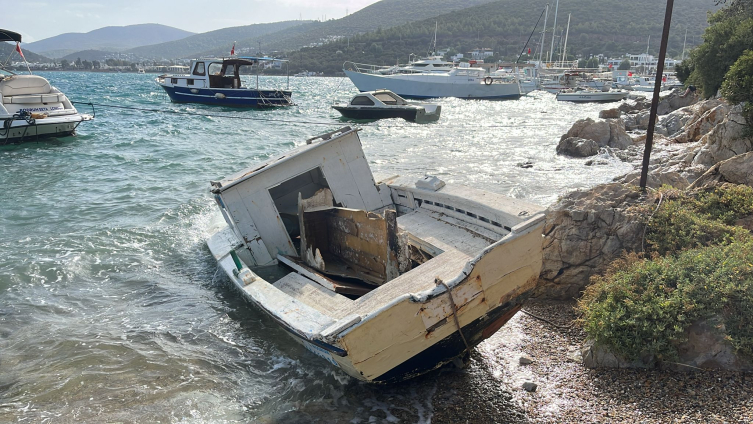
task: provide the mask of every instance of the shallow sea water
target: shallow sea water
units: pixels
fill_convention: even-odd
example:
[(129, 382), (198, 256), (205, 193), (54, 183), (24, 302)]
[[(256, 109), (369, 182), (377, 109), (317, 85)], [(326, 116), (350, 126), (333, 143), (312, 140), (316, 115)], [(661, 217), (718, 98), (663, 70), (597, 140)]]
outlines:
[[(441, 389), (446, 369), (396, 386), (374, 386), (357, 382), (300, 346), (228, 286), (205, 245), (209, 228), (222, 220), (209, 194), (209, 182), (304, 143), (306, 138), (354, 123), (343, 120), (330, 107), (333, 101), (345, 101), (358, 91), (344, 78), (289, 78), (297, 106), (283, 110), (245, 111), (197, 105), (173, 105), (153, 82), (154, 74), (42, 73), (74, 101), (116, 105), (126, 109), (96, 106), (96, 120), (82, 124), (76, 136), (0, 148), (0, 422), (347, 422), (431, 422), (434, 396)], [(585, 166), (585, 160), (558, 156), (554, 151), (560, 136), (579, 118), (596, 117), (601, 109), (614, 106), (562, 104), (546, 93), (535, 93), (516, 101), (493, 102), (441, 99), (442, 117), (438, 123), (420, 125), (393, 119), (358, 125), (366, 154), (375, 176), (434, 174), (449, 183), (466, 184), (548, 206), (565, 192), (600, 184), (631, 170), (631, 166), (605, 154), (605, 165)], [(262, 77), (262, 86), (285, 87), (285, 77)], [(146, 109), (195, 113), (191, 115), (163, 113)], [(78, 105), (79, 111), (90, 112), (89, 106)]]

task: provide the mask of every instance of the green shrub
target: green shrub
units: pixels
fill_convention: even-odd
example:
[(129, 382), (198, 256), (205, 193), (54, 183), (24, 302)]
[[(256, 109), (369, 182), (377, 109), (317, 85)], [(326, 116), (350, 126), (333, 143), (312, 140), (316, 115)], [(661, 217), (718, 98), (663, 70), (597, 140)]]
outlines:
[(609, 346), (616, 352), (631, 360), (651, 355), (660, 360), (675, 360), (678, 356), (676, 346), (686, 340), (685, 330), (696, 321), (721, 315), (730, 343), (744, 355), (753, 356), (753, 326), (749, 325), (753, 309), (753, 240), (742, 242), (735, 241), (725, 246), (714, 246), (684, 251), (678, 255), (643, 259), (634, 254), (615, 262), (604, 276), (595, 276), (578, 304), (580, 320), (588, 334), (598, 343)]
[(734, 239), (744, 239), (750, 237), (750, 233), (745, 229), (733, 225), (735, 221), (746, 216), (753, 214), (753, 189), (747, 186), (726, 185), (716, 189), (697, 193), (694, 197), (667, 189), (663, 191), (665, 197), (660, 208), (656, 211), (648, 225), (646, 233), (646, 242), (647, 252), (661, 255), (711, 245), (731, 243)]
[(722, 87), (722, 94), (732, 103), (737, 103), (748, 102), (744, 107), (744, 115), (749, 126), (753, 126), (753, 50), (746, 50), (740, 58), (734, 63), (725, 77)]
[(733, 226), (734, 222), (753, 213), (753, 190), (749, 187), (726, 184), (718, 188), (690, 194), (662, 187), (663, 200), (647, 227), (646, 242), (651, 259), (635, 254), (628, 255), (612, 264), (604, 276), (592, 276), (592, 282), (578, 303), (581, 322), (589, 336), (629, 359), (652, 355), (659, 360), (672, 360), (677, 358), (677, 345), (684, 341), (687, 328), (696, 321), (720, 315), (723, 319), (727, 335), (733, 346), (745, 355), (753, 356), (753, 326), (749, 325), (753, 312), (753, 234), (741, 227)]

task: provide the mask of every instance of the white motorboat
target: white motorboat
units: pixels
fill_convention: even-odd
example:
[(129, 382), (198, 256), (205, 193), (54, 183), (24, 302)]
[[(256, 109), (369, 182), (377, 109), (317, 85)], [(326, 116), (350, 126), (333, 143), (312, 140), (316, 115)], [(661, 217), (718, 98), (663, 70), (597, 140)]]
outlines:
[(561, 101), (578, 102), (582, 103), (591, 102), (611, 102), (623, 100), (630, 94), (626, 91), (620, 90), (612, 90), (606, 91), (591, 89), (579, 89), (562, 90), (556, 94), (556, 100)]
[(356, 130), (346, 127), (308, 140), (297, 148), (212, 184), (212, 191), (226, 222), (208, 239), (208, 247), (221, 268), (244, 297), (278, 323), (288, 334), (315, 354), (357, 379), (372, 382), (393, 382), (411, 378), (467, 356), (476, 345), (493, 334), (518, 311), (535, 286), (542, 264), (544, 208), (526, 202), (465, 186), (447, 185), (435, 177), (416, 179), (393, 177), (375, 183)]
[(332, 106), (346, 118), (354, 119), (371, 120), (390, 118), (402, 118), (408, 121), (419, 123), (433, 122), (439, 119), (441, 112), (441, 106), (437, 104), (409, 102), (389, 90), (378, 90), (371, 92), (365, 92), (357, 95), (346, 104), (337, 104)]
[[(36, 140), (43, 137), (60, 137), (74, 135), (79, 123), (93, 119), (92, 115), (79, 113), (66, 96), (56, 88), (50, 85), (49, 81), (41, 76), (33, 75), (19, 75), (9, 70), (0, 68), (0, 145)], [(14, 32), (0, 29), (0, 41), (15, 41), (20, 44), (21, 35)]]
[(508, 81), (503, 78), (487, 76), (484, 69), (467, 67), (453, 67), (448, 70), (442, 70), (438, 72), (415, 70), (408, 72), (402, 67), (382, 67), (373, 65), (359, 64), (352, 62), (345, 62), (343, 70), (357, 88), (363, 92), (387, 89), (403, 97), (410, 98), (429, 98), (454, 97), (466, 99), (518, 99), (522, 94), (517, 80)]

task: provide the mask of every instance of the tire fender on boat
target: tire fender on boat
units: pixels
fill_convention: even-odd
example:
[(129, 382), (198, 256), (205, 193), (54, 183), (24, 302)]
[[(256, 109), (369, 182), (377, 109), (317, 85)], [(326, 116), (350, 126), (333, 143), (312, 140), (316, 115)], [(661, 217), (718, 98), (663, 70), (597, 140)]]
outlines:
[(226, 97), (226, 95), (222, 93), (216, 93), (215, 96), (217, 99), (225, 99)]
[(493, 82), (493, 81), (492, 77), (488, 76), (484, 79), (484, 83), (487, 85), (491, 85)]

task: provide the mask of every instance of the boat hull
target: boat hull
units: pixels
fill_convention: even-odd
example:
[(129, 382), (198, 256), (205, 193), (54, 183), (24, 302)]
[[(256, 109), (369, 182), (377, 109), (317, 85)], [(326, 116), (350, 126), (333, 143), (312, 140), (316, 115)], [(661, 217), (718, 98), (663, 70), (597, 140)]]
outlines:
[(558, 93), (556, 99), (559, 101), (564, 101), (582, 103), (601, 103), (621, 101), (627, 97), (628, 93), (619, 93), (599, 92), (597, 93)]
[(345, 69), (344, 72), (361, 92), (387, 89), (405, 98), (422, 99), (448, 97), (468, 99), (503, 100), (521, 98), (520, 88), (517, 83), (495, 83), (487, 85), (481, 82), (468, 82), (469, 78), (453, 77), (442, 73), (413, 75), (378, 75), (361, 73)]
[(245, 89), (220, 89), (192, 88), (159, 84), (165, 90), (173, 103), (196, 103), (221, 106), (243, 108), (258, 108), (281, 107), (294, 105), (291, 100), (292, 91), (286, 90), (267, 90)]
[(402, 109), (364, 108), (353, 108), (338, 106), (332, 106), (345, 117), (350, 119), (371, 120), (397, 118), (401, 118), (410, 121), (415, 121), (418, 109)]
[(43, 119), (36, 119), (32, 125), (25, 120), (21, 119), (10, 121), (10, 127), (2, 126), (3, 118), (0, 118), (0, 145), (21, 143), (35, 141), (42, 138), (57, 137), (62, 137), (74, 135), (79, 123), (93, 119), (90, 115), (80, 114), (75, 115), (55, 117), (50, 117)]

